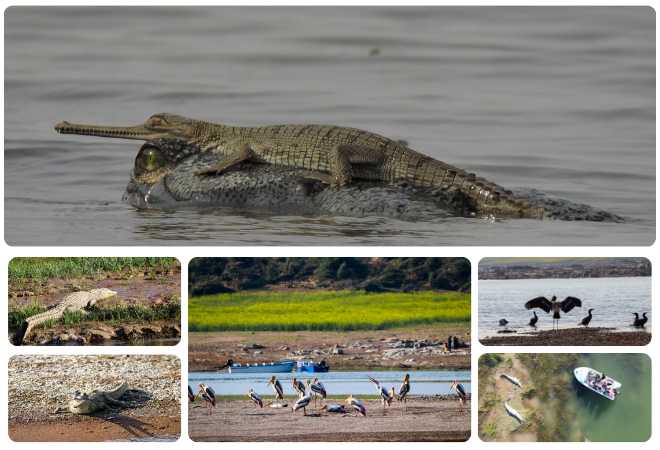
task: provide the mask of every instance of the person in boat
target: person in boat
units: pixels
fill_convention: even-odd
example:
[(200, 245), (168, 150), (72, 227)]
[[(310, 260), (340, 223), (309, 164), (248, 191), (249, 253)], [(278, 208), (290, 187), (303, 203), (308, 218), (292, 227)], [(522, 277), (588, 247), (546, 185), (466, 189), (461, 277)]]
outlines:
[(619, 393), (618, 388), (613, 388), (612, 391), (615, 395), (620, 395), (620, 391)]

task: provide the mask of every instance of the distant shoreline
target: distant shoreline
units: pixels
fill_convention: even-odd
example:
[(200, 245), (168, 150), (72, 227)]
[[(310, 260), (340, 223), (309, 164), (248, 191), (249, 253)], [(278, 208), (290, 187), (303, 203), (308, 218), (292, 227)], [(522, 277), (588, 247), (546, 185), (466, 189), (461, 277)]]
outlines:
[(593, 327), (595, 328), (571, 328), (555, 330), (547, 330), (523, 333), (504, 336), (490, 337), (478, 340), (485, 346), (508, 345), (529, 346), (644, 346), (650, 343), (652, 336), (651, 332), (611, 331), (615, 328)]

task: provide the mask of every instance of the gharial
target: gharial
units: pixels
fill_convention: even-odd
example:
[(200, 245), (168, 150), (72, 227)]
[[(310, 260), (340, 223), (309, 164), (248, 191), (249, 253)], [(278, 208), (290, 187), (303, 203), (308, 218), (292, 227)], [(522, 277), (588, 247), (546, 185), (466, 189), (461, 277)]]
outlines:
[(322, 125), (280, 125), (256, 127), (238, 127), (215, 124), (166, 113), (152, 115), (143, 125), (122, 127), (79, 125), (63, 122), (54, 127), (59, 133), (142, 140), (172, 138), (187, 144), (169, 157), (151, 146), (141, 158), (141, 165), (136, 167), (145, 180), (173, 169), (169, 159), (176, 161), (194, 154), (209, 153), (227, 155), (213, 166), (198, 169), (197, 176), (217, 175), (230, 168), (244, 162), (253, 162), (288, 166), (300, 169), (301, 176), (319, 180), (332, 186), (347, 186), (357, 179), (376, 180), (408, 179), (415, 187), (443, 187), (462, 197), (465, 205), (474, 211), (498, 217), (514, 217), (540, 219), (553, 215), (546, 210), (520, 198), (504, 188), (468, 172), (417, 152), (400, 143), (371, 132), (342, 126)]
[(76, 392), (73, 398), (66, 407), (58, 407), (53, 413), (66, 413), (68, 412), (76, 414), (90, 414), (107, 408), (112, 409), (109, 405), (125, 407), (134, 407), (134, 405), (119, 400), (129, 389), (128, 383), (123, 379), (118, 385), (106, 391), (96, 389), (89, 392)]
[(62, 318), (65, 312), (70, 313), (77, 311), (87, 315), (89, 313), (84, 309), (93, 307), (98, 302), (105, 299), (116, 296), (117, 292), (111, 290), (106, 288), (101, 288), (88, 291), (76, 292), (66, 296), (57, 304), (52, 307), (48, 310), (42, 313), (34, 315), (26, 319), (27, 327), (23, 337), (24, 342), (34, 327), (51, 319), (58, 319)]

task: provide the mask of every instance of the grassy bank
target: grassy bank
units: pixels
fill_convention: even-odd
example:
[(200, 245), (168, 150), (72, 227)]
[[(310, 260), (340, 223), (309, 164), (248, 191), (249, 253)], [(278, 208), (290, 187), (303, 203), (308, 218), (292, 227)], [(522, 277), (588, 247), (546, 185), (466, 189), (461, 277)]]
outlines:
[(97, 276), (102, 272), (121, 273), (126, 270), (144, 270), (154, 267), (170, 267), (179, 266), (179, 261), (175, 258), (149, 257), (126, 257), (122, 258), (110, 257), (87, 258), (75, 257), (47, 258), (25, 257), (11, 259), (8, 265), (8, 277), (10, 282), (22, 283), (29, 279), (43, 278), (48, 279), (58, 277), (74, 277), (86, 275)]
[(366, 294), (362, 291), (320, 292), (296, 294), (274, 294), (265, 292), (253, 293), (221, 294), (189, 298), (189, 331), (297, 331), (301, 330), (324, 331), (380, 330), (417, 325), (426, 325), (438, 323), (463, 323), (471, 319), (471, 294), (451, 292), (447, 293), (425, 292), (409, 294), (405, 293)]
[[(110, 307), (98, 308), (94, 307), (87, 315), (79, 311), (71, 313), (65, 313), (61, 319), (50, 319), (34, 328), (35, 329), (54, 326), (60, 323), (70, 326), (74, 326), (84, 322), (103, 322), (118, 326), (127, 324), (146, 323), (162, 320), (181, 318), (181, 303), (179, 299), (168, 303), (147, 308), (138, 304), (124, 305), (116, 304)], [(9, 328), (22, 328), (27, 318), (45, 311), (49, 309), (35, 302), (23, 307), (14, 305), (10, 307), (8, 324)]]

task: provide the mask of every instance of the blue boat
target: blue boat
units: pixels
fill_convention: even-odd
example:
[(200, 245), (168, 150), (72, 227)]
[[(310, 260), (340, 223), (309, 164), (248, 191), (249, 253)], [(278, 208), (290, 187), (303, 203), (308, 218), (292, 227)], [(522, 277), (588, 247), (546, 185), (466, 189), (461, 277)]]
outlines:
[(319, 362), (314, 362), (309, 359), (300, 359), (297, 364), (297, 368), (298, 372), (327, 372), (331, 369), (328, 367), (323, 359)]

